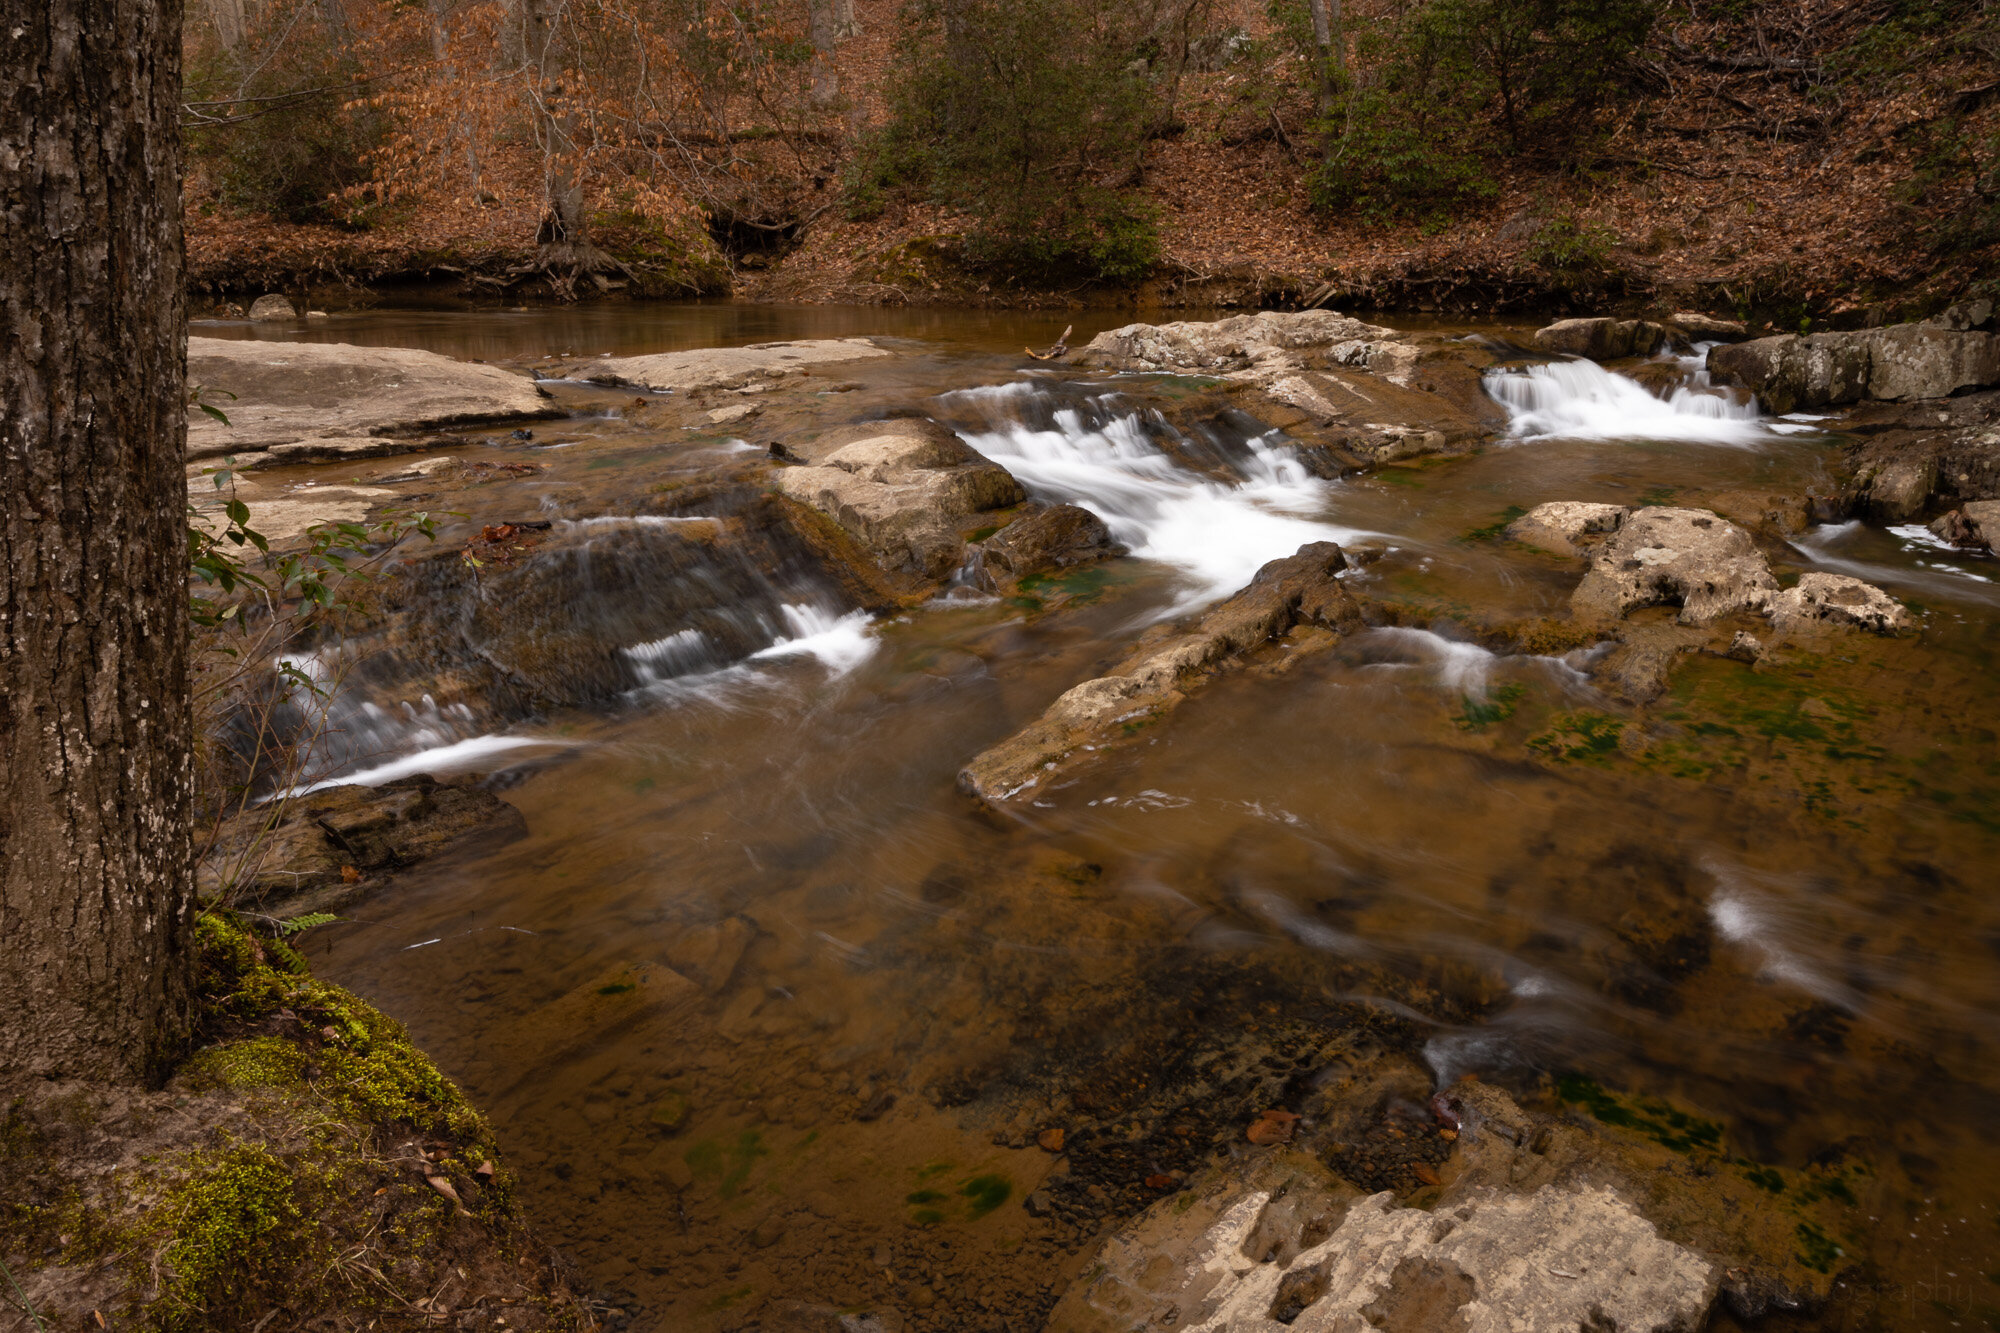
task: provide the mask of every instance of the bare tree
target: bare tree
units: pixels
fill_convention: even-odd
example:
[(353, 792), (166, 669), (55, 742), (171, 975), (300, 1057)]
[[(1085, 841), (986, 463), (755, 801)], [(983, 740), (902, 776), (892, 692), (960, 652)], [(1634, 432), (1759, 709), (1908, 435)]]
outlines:
[(1330, 107), (1337, 81), (1345, 75), (1344, 46), (1341, 34), (1342, 0), (1307, 0), (1312, 24), (1316, 59), (1314, 74), (1320, 108), (1322, 113)]
[(0, 662), (0, 1086), (46, 1077), (128, 1078), (160, 1071), (189, 1027), (192, 888), (185, 445), (185, 339), (179, 114), (182, 16), (181, 0), (0, 0), (8, 56), (0, 73), (0, 242), (7, 257), (0, 288)]

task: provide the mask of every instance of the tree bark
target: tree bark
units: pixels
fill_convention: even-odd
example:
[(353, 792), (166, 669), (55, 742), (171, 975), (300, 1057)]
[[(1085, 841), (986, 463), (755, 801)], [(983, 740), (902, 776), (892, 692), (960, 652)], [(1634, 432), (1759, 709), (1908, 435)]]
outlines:
[(226, 50), (234, 51), (240, 46), (244, 38), (247, 24), (244, 0), (210, 0), (210, 16), (220, 41)]
[(1330, 108), (1336, 84), (1336, 74), (1344, 77), (1344, 48), (1340, 34), (1341, 8), (1342, 0), (1307, 0), (1316, 51), (1314, 77), (1320, 111), (1324, 113)]
[(816, 105), (825, 106), (834, 101), (839, 95), (838, 73), (834, 63), (835, 47), (840, 39), (839, 20), (834, 0), (809, 0), (809, 36), (814, 52), (812, 67), (812, 100)]
[(180, 200), (181, 0), (0, 0), (8, 56), (0, 73), (0, 322), (0, 699), (0, 1087), (51, 1077), (122, 1079), (160, 1074), (183, 1042), (190, 1022), (192, 729), (188, 679), (185, 436), (185, 315)]

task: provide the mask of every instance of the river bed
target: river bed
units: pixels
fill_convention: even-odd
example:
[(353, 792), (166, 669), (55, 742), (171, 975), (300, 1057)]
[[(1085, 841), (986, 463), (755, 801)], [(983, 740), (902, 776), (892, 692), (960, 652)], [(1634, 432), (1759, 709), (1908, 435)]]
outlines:
[[(1514, 428), (1478, 453), (1320, 481), (1255, 421), (1213, 445), (1217, 466), (1198, 472), (1156, 448), (1154, 409), (1180, 391), (1170, 377), (1082, 377), (1019, 356), (1059, 335), (1069, 316), (693, 305), (489, 313), (375, 312), (313, 322), (310, 336), (520, 362), (812, 337), (878, 335), (902, 355), (857, 367), (825, 419), (903, 407), (943, 420), (1038, 496), (1091, 507), (1133, 553), (1022, 599), (961, 593), (872, 619), (823, 588), (772, 578), (737, 624), (761, 649), (733, 657), (693, 628), (629, 643), (634, 686), (614, 703), (499, 727), (384, 697), (384, 723), (320, 777), (420, 764), (492, 772), (529, 824), (526, 838), (418, 867), (311, 942), (314, 966), (395, 1016), (490, 1115), (535, 1219), (640, 1329), (773, 1328), (798, 1308), (893, 1308), (916, 1329), (1035, 1329), (1098, 1238), (1242, 1129), (1203, 1120), (1201, 1087), (1218, 1059), (1311, 1066), (1313, 1023), (1329, 1003), (1366, 1000), (1415, 1042), (1440, 1084), (1471, 1074), (1532, 1095), (1571, 1075), (1716, 1118), (1743, 1157), (1793, 1170), (1841, 1154), (1868, 1162), (1874, 1186), (1838, 1246), (1863, 1275), (1797, 1328), (1975, 1328), (2000, 1316), (2000, 1173), (1991, 1146), (2000, 1041), (2000, 804), (2000, 562), (1943, 550), (1914, 531), (1825, 524), (1795, 538), (1789, 568), (1861, 573), (1923, 611), (1920, 636), (1852, 641), (1776, 672), (1703, 656), (1681, 666), (1648, 739), (1560, 653), (1495, 655), (1463, 627), (1470, 615), (1559, 615), (1577, 569), (1496, 538), (1506, 515), (1551, 499), (1696, 503), (1715, 493), (1823, 489), (1838, 442), (1819, 420), (1772, 420), (1698, 382), (1664, 399), (1586, 362), (1522, 370), (1492, 387)], [(1167, 727), (1009, 819), (977, 811), (953, 787), (956, 771), (1161, 622), (1229, 595), (1266, 562), (1319, 539), (1370, 552), (1353, 585), (1413, 613), (1287, 668), (1227, 676), (1180, 708)], [(466, 431), (464, 450), (547, 467), (482, 502), (575, 523), (771, 435), (657, 429), (602, 387), (551, 385), (572, 416), (522, 443)], [(548, 1016), (662, 958), (701, 981), (702, 996), (550, 1057)], [(1019, 1205), (1058, 1174), (1079, 1176), (1084, 1209), (1037, 1218)], [(1051, 1127), (1119, 1150), (1059, 1157), (1037, 1141)], [(264, 327), (200, 323), (199, 336), (271, 336)]]

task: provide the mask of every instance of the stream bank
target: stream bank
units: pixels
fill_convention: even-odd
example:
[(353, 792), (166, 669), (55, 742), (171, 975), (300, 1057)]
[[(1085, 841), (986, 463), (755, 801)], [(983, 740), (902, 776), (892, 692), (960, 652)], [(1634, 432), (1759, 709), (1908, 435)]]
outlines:
[[(1133, 1219), (1268, 1191), (1256, 1163), (1281, 1159), (1319, 1189), (1329, 1236), (1352, 1190), (1434, 1205), (1494, 1143), (1466, 1131), (1468, 1089), (1491, 1082), (1517, 1102), (1508, 1127), (1626, 1133), (1763, 1208), (1766, 1291), (1827, 1302), (1814, 1319), (1872, 1318), (1829, 1284), (1889, 1283), (1936, 1253), (1971, 1262), (1957, 1218), (1991, 1196), (1976, 1164), (1987, 989), (1976, 932), (1934, 939), (1925, 922), (1981, 921), (1990, 737), (1941, 724), (1989, 706), (1992, 616), (1980, 557), (1814, 516), (1846, 484), (1847, 444), (1822, 422), (1775, 419), (1672, 355), (1600, 366), (1534, 352), (1532, 329), (1395, 330), (1327, 317), (1114, 335), (1105, 356), (1178, 348), (1207, 363), (1036, 363), (1012, 350), (1054, 341), (1012, 325), (881, 344), (893, 355), (785, 366), (777, 346), (700, 385), (645, 364), (673, 347), (566, 343), (518, 362), (569, 415), (512, 431), (476, 426), (421, 440), (438, 469), (395, 458), (254, 468), (270, 498), (360, 482), (462, 517), (410, 558), (371, 619), (330, 644), (374, 730), (318, 776), (384, 782), (416, 765), (475, 773), (525, 818), (528, 836), (404, 869), (315, 938), (330, 967), (409, 1020), (507, 1132), (533, 1205), (640, 1327), (829, 1327), (858, 1312), (913, 1328), (1036, 1326)], [(966, 762), (1034, 725), (1056, 699), (1207, 635), (1224, 650), (1165, 661), (1171, 716), (1107, 718), (1119, 742), (1012, 801), (970, 809), (953, 785)], [(1575, 614), (1583, 586), (1660, 521), (1716, 537), (1740, 595), (1711, 609), (1674, 582), (1616, 594), (1607, 625)], [(1828, 622), (1779, 625), (1770, 600), (1842, 571), (1893, 591), (1914, 623), (1887, 636)], [(1339, 549), (1310, 574), (1334, 614), (1308, 615), (1303, 584), (1232, 630), (1209, 624), (1262, 569), (1323, 542)], [(1014, 526), (1070, 507), (1103, 527), (1035, 574), (991, 558)], [(952, 481), (986, 473), (934, 427), (1017, 481), (1027, 501)], [(1724, 1254), (1633, 1194), (1672, 1242)]]

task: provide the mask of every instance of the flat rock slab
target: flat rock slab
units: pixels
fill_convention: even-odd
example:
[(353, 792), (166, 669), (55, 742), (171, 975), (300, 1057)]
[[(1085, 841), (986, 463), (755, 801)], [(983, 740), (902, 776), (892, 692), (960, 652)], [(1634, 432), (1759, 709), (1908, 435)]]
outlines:
[[(530, 378), (492, 366), (463, 362), (428, 351), (337, 344), (189, 338), (188, 376), (229, 419), (227, 426), (198, 411), (189, 411), (189, 460), (259, 453), (308, 442), (344, 441), (420, 433), (451, 426), (563, 415)], [(308, 456), (352, 455), (355, 446), (301, 450)]]
[(867, 338), (853, 338), (766, 343), (736, 348), (704, 349), (621, 358), (600, 358), (568, 367), (566, 375), (596, 383), (626, 385), (663, 392), (740, 387), (752, 382), (805, 373), (810, 367), (894, 356)]

